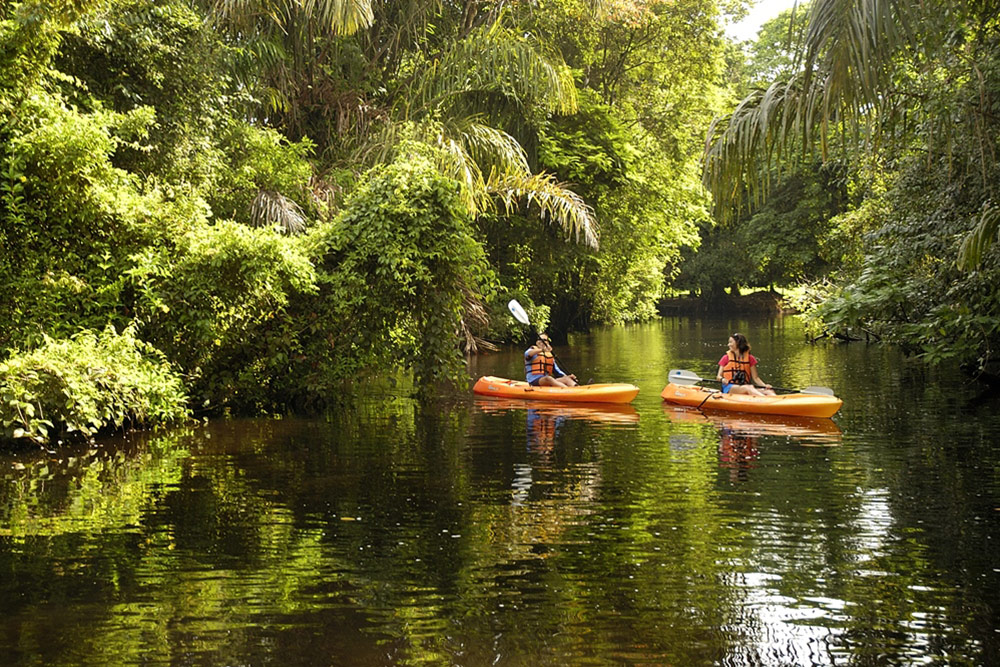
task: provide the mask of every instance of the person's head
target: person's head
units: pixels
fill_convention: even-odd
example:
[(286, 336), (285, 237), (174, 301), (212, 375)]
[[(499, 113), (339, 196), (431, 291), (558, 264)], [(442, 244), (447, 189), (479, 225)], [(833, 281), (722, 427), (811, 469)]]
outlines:
[(550, 339), (546, 332), (539, 332), (536, 342), (536, 346), (545, 349), (551, 349), (552, 344)]
[(749, 352), (750, 346), (745, 335), (738, 333), (733, 333), (728, 342), (728, 346), (731, 351), (743, 354)]

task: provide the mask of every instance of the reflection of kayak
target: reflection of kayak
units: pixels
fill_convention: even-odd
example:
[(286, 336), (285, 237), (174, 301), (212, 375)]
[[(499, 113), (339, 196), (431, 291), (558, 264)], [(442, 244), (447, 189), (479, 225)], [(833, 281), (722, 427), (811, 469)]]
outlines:
[(825, 443), (840, 443), (842, 432), (838, 425), (828, 418), (739, 413), (730, 411), (708, 410), (674, 406), (665, 403), (663, 411), (672, 422), (710, 424), (718, 428), (726, 429), (739, 434), (752, 435), (784, 436), (820, 438)]
[(522, 400), (506, 399), (502, 398), (490, 399), (476, 399), (476, 407), (486, 412), (497, 412), (511, 410), (533, 410), (539, 415), (612, 423), (636, 423), (639, 419), (639, 414), (634, 407), (629, 404), (597, 403), (590, 404), (584, 403), (569, 403), (547, 402), (543, 404), (527, 403)]
[(842, 405), (842, 400), (833, 396), (800, 393), (771, 396), (730, 395), (700, 386), (687, 386), (669, 383), (661, 393), (661, 397), (668, 402), (711, 410), (724, 410), (749, 413), (827, 418), (833, 416)]
[(490, 376), (483, 376), (477, 380), (473, 388), (474, 393), (481, 395), (541, 401), (600, 403), (609, 403), (622, 404), (631, 402), (640, 390), (637, 386), (625, 383), (580, 385), (576, 387), (535, 387), (526, 382)]

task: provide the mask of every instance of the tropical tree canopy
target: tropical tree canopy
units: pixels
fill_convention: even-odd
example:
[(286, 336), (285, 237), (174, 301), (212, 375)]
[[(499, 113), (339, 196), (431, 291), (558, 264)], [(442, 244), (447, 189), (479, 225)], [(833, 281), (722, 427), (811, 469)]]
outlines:
[(789, 16), (783, 19), (796, 66), (770, 58), (758, 72), (773, 68), (776, 78), (749, 91), (731, 113), (714, 121), (706, 141), (704, 183), (713, 191), (718, 219), (735, 221), (761, 207), (782, 180), (815, 160), (838, 163), (848, 170), (850, 208), (836, 220), (830, 238), (840, 249), (839, 269), (814, 297), (816, 327), (861, 327), (898, 342), (929, 360), (955, 360), (979, 372), (996, 366), (991, 343), (1000, 321), (996, 285), (998, 217), (996, 210), (998, 69), (997, 19), (990, 6), (954, 1), (928, 3), (864, 0), (813, 0), (804, 13), (801, 29), (789, 29)]

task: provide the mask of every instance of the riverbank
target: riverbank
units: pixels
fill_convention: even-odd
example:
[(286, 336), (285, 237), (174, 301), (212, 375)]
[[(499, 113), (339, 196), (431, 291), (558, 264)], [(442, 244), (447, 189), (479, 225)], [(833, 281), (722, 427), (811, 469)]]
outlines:
[(755, 314), (772, 315), (793, 314), (799, 311), (788, 306), (783, 295), (775, 291), (765, 290), (742, 295), (734, 295), (724, 294), (715, 298), (696, 297), (687, 295), (663, 298), (657, 304), (657, 310), (662, 316), (697, 314), (707, 314), (732, 312), (744, 314)]

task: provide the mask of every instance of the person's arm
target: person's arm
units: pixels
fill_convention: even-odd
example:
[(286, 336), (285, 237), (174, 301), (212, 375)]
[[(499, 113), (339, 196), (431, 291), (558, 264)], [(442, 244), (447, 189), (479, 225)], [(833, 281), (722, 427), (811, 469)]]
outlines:
[(524, 354), (526, 360), (527, 359), (536, 356), (542, 352), (541, 348), (533, 345), (526, 350)]
[(572, 378), (576, 381), (576, 376), (572, 374), (566, 372), (559, 366), (557, 361), (553, 357), (553, 366), (555, 374), (555, 377), (560, 377), (567, 376)]
[(768, 389), (771, 389), (771, 385), (764, 382), (759, 376), (757, 369), (757, 365), (753, 364), (751, 367), (751, 375), (754, 385), (755, 386)]
[(724, 356), (720, 361), (718, 365), (717, 380), (724, 385), (726, 384), (723, 375), (723, 369), (726, 362), (728, 361), (727, 356)]

